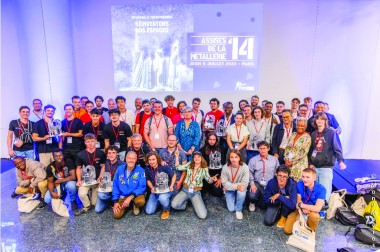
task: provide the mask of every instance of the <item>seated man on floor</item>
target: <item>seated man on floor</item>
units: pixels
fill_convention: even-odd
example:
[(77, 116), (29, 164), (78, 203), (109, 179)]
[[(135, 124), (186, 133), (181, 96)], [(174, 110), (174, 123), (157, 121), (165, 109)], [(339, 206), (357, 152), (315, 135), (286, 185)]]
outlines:
[(267, 206), (264, 204), (263, 197), (265, 188), (267, 185), (268, 181), (274, 177), (276, 169), (279, 165), (278, 159), (274, 156), (269, 154), (270, 145), (266, 141), (262, 141), (256, 144), (260, 154), (250, 159), (248, 166), (249, 168), (250, 183), (250, 187), (248, 192), (249, 206), (249, 211), (254, 212), (256, 208), (256, 205), (263, 209)]
[(266, 212), (264, 216), (264, 224), (268, 226), (272, 226), (279, 217), (281, 217), (276, 226), (282, 229), (289, 214), (293, 212), (296, 206), (297, 196), (297, 189), (296, 184), (290, 176), (291, 171), (288, 167), (284, 165), (280, 165), (276, 170), (276, 174), (273, 179), (269, 180), (267, 185), (265, 189), (264, 198), (264, 202), (267, 206)]
[(299, 214), (298, 209), (301, 209), (308, 226), (314, 231), (317, 229), (320, 219), (319, 213), (324, 205), (326, 196), (326, 190), (324, 186), (316, 181), (316, 170), (309, 168), (305, 168), (302, 173), (302, 179), (297, 182), (297, 203), (296, 207), (297, 209), (290, 214), (287, 219), (283, 230), (285, 234), (292, 234), (292, 229), (298, 215)]
[[(16, 195), (21, 194), (34, 193), (38, 189), (40, 192), (42, 197), (40, 198), (41, 202), (39, 209), (47, 205), (43, 200), (44, 195), (47, 191), (47, 184), (45, 166), (41, 163), (37, 161), (30, 159), (26, 159), (17, 155), (13, 160), (14, 164), (17, 169), (16, 174), (18, 187), (16, 188), (13, 196), (18, 196)], [(36, 195), (37, 199), (40, 195)]]
[[(106, 172), (111, 177), (111, 181), (114, 181), (115, 176), (114, 176), (119, 167), (125, 168), (125, 163), (119, 160), (118, 157), (118, 147), (114, 145), (109, 145), (105, 150), (106, 156), (107, 154), (107, 159), (105, 163), (105, 165), (102, 169), (100, 175), (100, 179), (101, 181)], [(104, 211), (112, 200), (112, 191), (108, 192), (104, 192), (98, 191), (98, 196), (95, 207), (95, 211), (96, 213), (100, 213)]]
[(119, 166), (114, 177), (115, 179), (113, 183), (112, 199), (114, 202), (113, 215), (115, 219), (121, 219), (125, 212), (125, 209), (133, 204), (133, 211), (134, 215), (138, 215), (140, 213), (140, 209), (145, 203), (145, 198), (144, 193), (146, 189), (146, 184), (145, 171), (143, 168), (136, 164), (137, 160), (137, 156), (135, 152), (129, 151), (126, 156), (126, 164)]
[[(72, 209), (73, 210), (77, 209), (77, 205), (76, 198), (77, 192), (75, 170), (75, 166), (72, 160), (69, 158), (64, 157), (63, 151), (60, 149), (56, 149), (52, 151), (54, 161), (49, 165), (46, 170), (47, 176), (48, 186), (48, 190), (44, 198), (46, 203), (49, 204), (51, 203), (52, 199), (64, 199), (62, 194), (67, 192), (69, 193)], [(61, 195), (58, 195), (56, 187), (60, 186)]]

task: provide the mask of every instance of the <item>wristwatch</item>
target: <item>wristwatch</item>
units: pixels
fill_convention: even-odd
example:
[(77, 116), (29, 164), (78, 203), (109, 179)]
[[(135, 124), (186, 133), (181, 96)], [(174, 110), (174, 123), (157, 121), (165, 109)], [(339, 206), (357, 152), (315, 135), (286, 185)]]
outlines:
[(300, 202), (297, 204), (299, 208), (301, 208), (301, 204), (303, 203)]

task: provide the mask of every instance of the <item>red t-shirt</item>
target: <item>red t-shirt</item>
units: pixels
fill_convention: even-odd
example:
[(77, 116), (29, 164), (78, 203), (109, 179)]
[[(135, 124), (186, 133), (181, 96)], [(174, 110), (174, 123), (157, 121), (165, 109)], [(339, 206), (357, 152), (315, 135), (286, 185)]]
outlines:
[(143, 131), (144, 133), (144, 127), (146, 120), (150, 118), (153, 114), (153, 112), (151, 112), (148, 114), (147, 114), (143, 111), (142, 110), (143, 114), (142, 119), (140, 123), (140, 115), (141, 111), (140, 113), (136, 114), (135, 124), (139, 124), (140, 126), (139, 130), (139, 134), (143, 137), (143, 141), (144, 139)]
[[(92, 121), (91, 116), (87, 113), (83, 115), (79, 118), (83, 123), (84, 124), (88, 122), (91, 122)], [(99, 119), (100, 122), (104, 122), (103, 118), (101, 115)]]
[(177, 108), (178, 107), (173, 107), (171, 108), (167, 107), (166, 106), (164, 115), (171, 119), (178, 114), (179, 114), (179, 112)]
[(218, 109), (218, 110), (214, 111), (216, 112), (210, 111), (205, 114), (204, 121), (205, 124), (208, 117), (212, 117), (216, 118), (214, 120), (214, 128), (216, 128), (216, 122), (220, 120), (220, 119), (224, 114), (224, 112)]

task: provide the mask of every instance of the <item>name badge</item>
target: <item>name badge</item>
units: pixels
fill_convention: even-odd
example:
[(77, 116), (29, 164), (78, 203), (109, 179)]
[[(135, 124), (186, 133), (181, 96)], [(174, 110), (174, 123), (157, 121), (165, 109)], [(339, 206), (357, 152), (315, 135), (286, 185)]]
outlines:
[(159, 139), (159, 133), (155, 133), (154, 138), (155, 139)]
[(46, 140), (46, 144), (52, 144), (52, 138), (50, 138)]
[(191, 184), (191, 186), (189, 186), (188, 191), (190, 193), (194, 193), (194, 188)]
[(96, 142), (95, 146), (96, 148), (100, 148), (100, 142)]
[(292, 160), (293, 156), (294, 158), (294, 153), (293, 152), (289, 152), (288, 157), (289, 160)]
[(312, 153), (312, 157), (316, 157), (317, 155), (317, 151), (315, 149)]
[(240, 143), (235, 143), (234, 145), (234, 149), (238, 149), (240, 145)]
[(72, 144), (72, 139), (73, 141), (72, 137), (67, 137), (67, 142), (68, 144)]
[(120, 149), (120, 143), (119, 142), (115, 142), (114, 145)]

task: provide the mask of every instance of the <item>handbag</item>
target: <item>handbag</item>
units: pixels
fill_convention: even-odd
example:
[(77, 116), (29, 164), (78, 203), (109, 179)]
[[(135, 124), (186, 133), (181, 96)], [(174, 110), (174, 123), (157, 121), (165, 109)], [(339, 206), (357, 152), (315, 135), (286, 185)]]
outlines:
[(33, 211), (40, 203), (40, 200), (38, 200), (34, 199), (34, 194), (26, 194), (24, 195), (18, 199), (18, 211), (20, 212), (29, 213)]
[(363, 216), (364, 210), (366, 208), (367, 204), (364, 199), (364, 197), (360, 196), (351, 206), (352, 209), (357, 215), (362, 216)]
[(303, 217), (303, 215), (301, 209), (298, 209), (299, 213), (299, 220), (296, 221), (293, 226), (293, 234), (291, 235), (286, 243), (287, 244), (300, 249), (307, 252), (314, 252), (315, 250), (315, 232), (307, 226), (307, 225)]
[(354, 234), (356, 240), (363, 242), (363, 243), (375, 246), (380, 246), (380, 232), (377, 231), (372, 228), (367, 226), (364, 224), (360, 224), (356, 226)]
[(346, 189), (344, 189), (333, 192), (331, 195), (326, 214), (327, 214), (327, 219), (330, 219), (334, 217), (336, 213), (336, 210), (340, 207), (347, 206), (346, 202), (344, 201), (344, 197), (346, 193)]
[[(69, 212), (67, 207), (64, 203), (62, 199), (58, 198), (60, 199), (52, 199), (51, 203), (53, 211), (59, 215), (63, 217), (69, 217)], [(59, 185), (56, 187), (58, 195), (60, 195), (61, 194), (60, 189), (60, 185)]]

